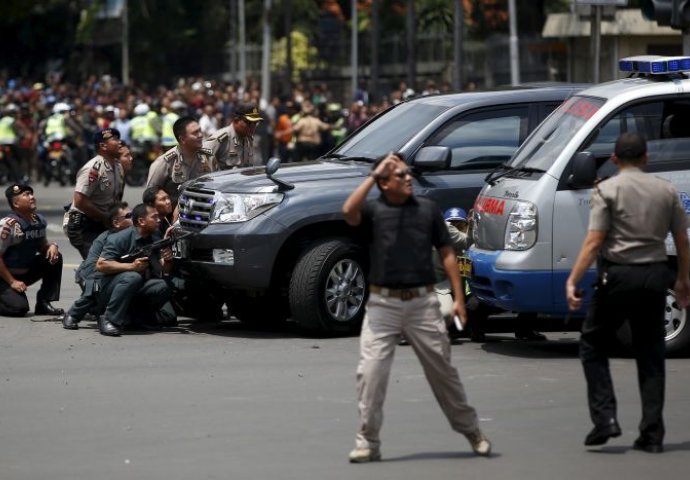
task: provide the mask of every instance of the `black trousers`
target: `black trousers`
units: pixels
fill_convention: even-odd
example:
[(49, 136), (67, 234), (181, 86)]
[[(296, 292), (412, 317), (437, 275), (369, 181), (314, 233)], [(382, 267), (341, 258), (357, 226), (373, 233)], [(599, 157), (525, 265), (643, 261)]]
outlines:
[[(39, 254), (34, 257), (33, 263), (26, 273), (13, 275), (16, 279), (24, 282), (27, 286), (35, 283), (39, 280), (42, 280), (41, 286), (36, 296), (37, 303), (42, 302), (50, 302), (59, 300), (63, 262), (62, 254), (58, 254), (58, 261), (54, 264), (50, 264), (44, 255)], [(13, 289), (5, 281), (0, 279), (0, 315), (18, 317), (24, 316), (29, 310), (29, 303), (25, 292), (18, 292)]]
[(639, 426), (642, 439), (654, 443), (662, 443), (664, 435), (663, 411), (665, 384), (665, 340), (664, 315), (666, 291), (670, 281), (668, 269), (664, 263), (629, 265), (609, 264), (599, 267), (599, 277), (591, 306), (582, 328), (580, 343), (580, 355), (587, 383), (588, 400), (591, 418), (595, 425), (607, 425), (611, 418), (616, 418), (617, 408), (608, 358), (610, 348), (615, 344), (615, 334), (624, 321), (629, 321), (638, 374), (638, 381), (642, 404), (642, 419)]

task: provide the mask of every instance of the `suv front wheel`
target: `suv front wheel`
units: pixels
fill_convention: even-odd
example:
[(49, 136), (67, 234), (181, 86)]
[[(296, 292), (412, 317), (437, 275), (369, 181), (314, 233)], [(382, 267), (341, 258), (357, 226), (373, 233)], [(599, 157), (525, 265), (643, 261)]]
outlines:
[(296, 264), (290, 281), (289, 296), (292, 317), (300, 327), (310, 330), (317, 330), (333, 334), (354, 333), (359, 329), (364, 312), (364, 304), (366, 296), (366, 284), (362, 249), (351, 241), (344, 239), (334, 239), (315, 244), (305, 251)]

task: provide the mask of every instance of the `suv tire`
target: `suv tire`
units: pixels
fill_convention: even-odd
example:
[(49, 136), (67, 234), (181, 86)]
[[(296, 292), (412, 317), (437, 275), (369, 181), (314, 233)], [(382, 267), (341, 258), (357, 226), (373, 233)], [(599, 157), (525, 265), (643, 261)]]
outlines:
[(346, 239), (334, 239), (315, 244), (305, 251), (296, 264), (290, 281), (289, 294), (290, 305), (293, 318), (300, 327), (310, 330), (317, 330), (331, 334), (346, 334), (358, 332), (363, 316), (367, 290), (362, 248)]

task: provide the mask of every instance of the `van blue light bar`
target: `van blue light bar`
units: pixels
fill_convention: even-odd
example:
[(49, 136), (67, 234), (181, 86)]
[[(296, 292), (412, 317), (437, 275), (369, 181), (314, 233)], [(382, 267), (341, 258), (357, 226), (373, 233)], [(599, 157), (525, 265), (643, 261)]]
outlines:
[(622, 72), (634, 73), (663, 74), (686, 72), (690, 71), (690, 57), (669, 57), (649, 55), (630, 57), (619, 60), (619, 70)]

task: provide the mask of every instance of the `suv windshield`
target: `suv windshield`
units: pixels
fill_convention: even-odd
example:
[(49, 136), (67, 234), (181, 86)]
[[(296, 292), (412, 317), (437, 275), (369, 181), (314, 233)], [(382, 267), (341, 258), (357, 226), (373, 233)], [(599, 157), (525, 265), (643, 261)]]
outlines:
[(599, 98), (575, 96), (567, 100), (542, 123), (526, 141), (508, 165), (515, 168), (528, 167), (546, 171), (572, 137), (592, 115), (599, 110), (605, 101)]
[(414, 102), (400, 105), (381, 115), (369, 123), (355, 135), (344, 142), (335, 152), (338, 156), (376, 159), (392, 151), (397, 151), (424, 127), (450, 107), (440, 105), (431, 105)]

